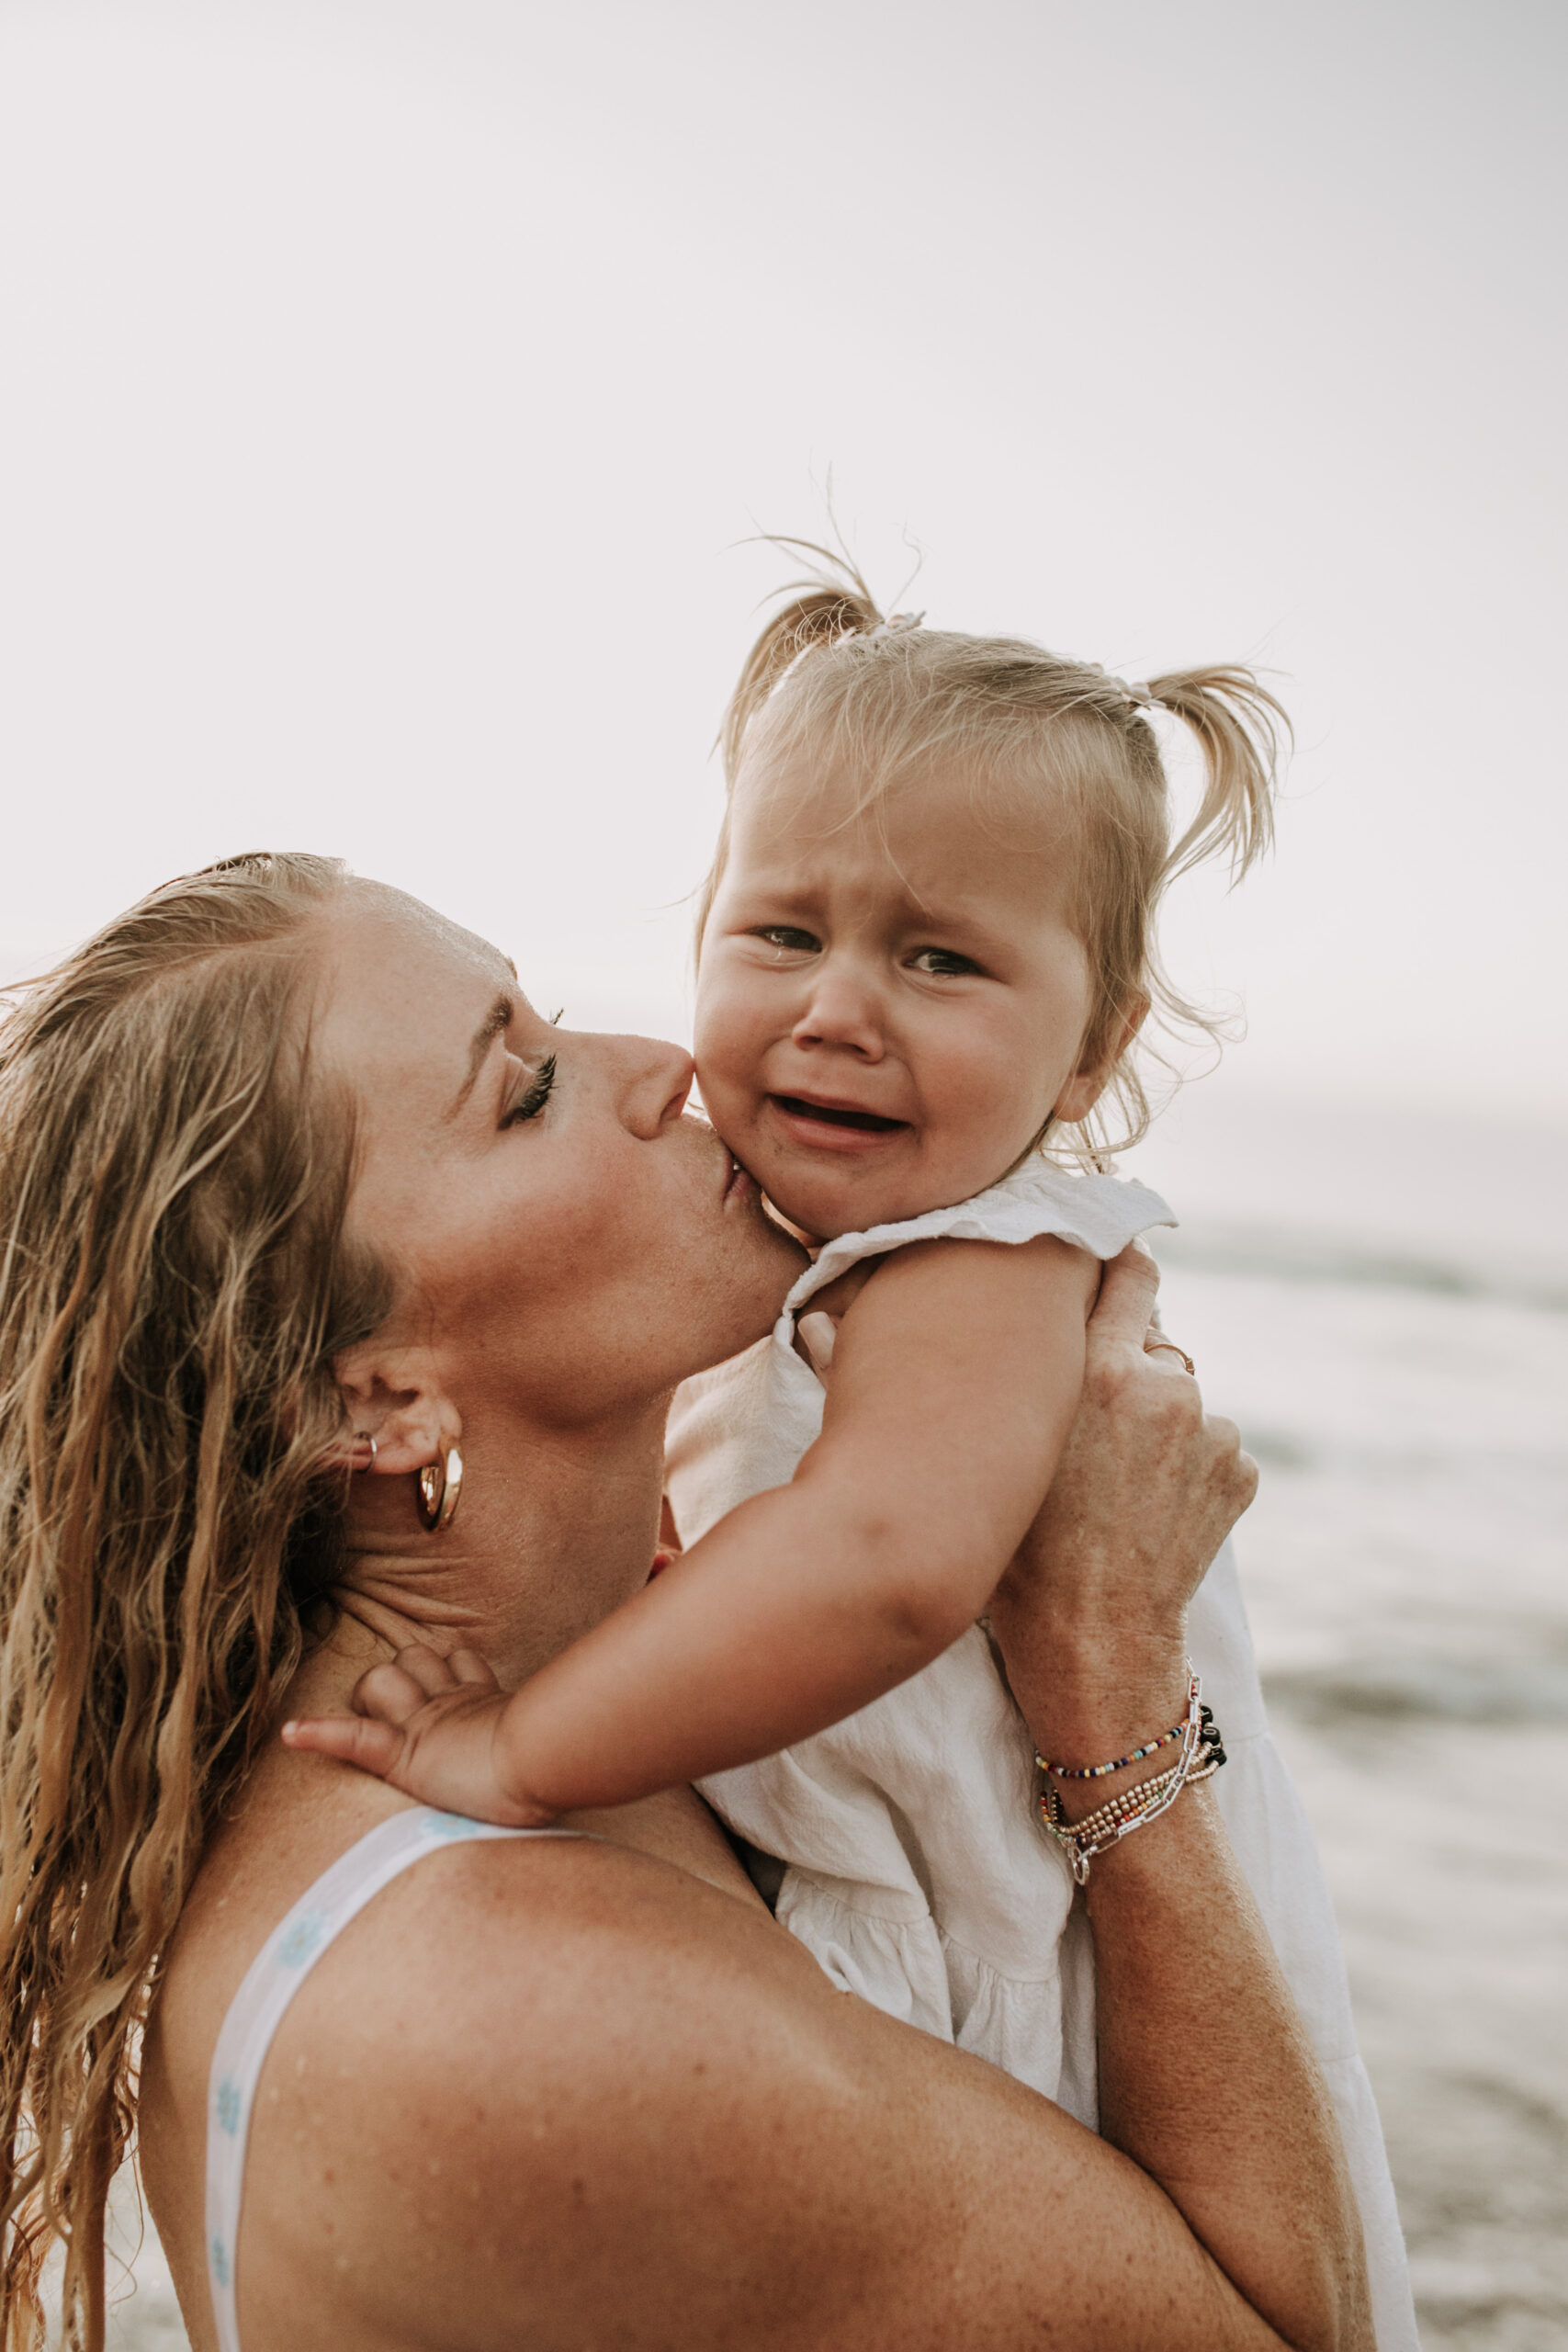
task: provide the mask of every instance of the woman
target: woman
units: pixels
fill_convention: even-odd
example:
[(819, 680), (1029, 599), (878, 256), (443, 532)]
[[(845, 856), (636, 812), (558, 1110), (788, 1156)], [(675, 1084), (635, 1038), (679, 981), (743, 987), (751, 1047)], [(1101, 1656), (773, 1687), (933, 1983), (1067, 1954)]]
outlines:
[[(832, 2346), (1362, 2347), (1371, 2342), (1358, 2229), (1325, 2093), (1202, 1787), (1096, 1863), (1087, 1890), (1100, 1984), (1102, 2141), (995, 2071), (839, 1995), (766, 1914), (705, 1808), (683, 1790), (552, 1837), (462, 1839), (392, 1877), (329, 1945), (322, 1875), (399, 1837), (405, 1798), (273, 1736), (286, 1714), (343, 1712), (361, 1673), (417, 1644), (403, 1670), (439, 1688), (475, 1649), (520, 1679), (641, 1585), (657, 1539), (663, 1412), (674, 1383), (761, 1334), (799, 1261), (710, 1133), (684, 1117), (687, 1057), (639, 1040), (558, 1036), (524, 1004), (502, 958), (412, 902), (311, 859), (252, 857), (167, 887), (101, 935), (15, 1014), (0, 1058), (0, 1202), (4, 1208), (4, 1826), (8, 2346), (49, 2237), (67, 2236), (66, 2296), (102, 2341), (102, 2197), (135, 2121), (151, 2199), (197, 2349), (276, 2346)], [(1181, 1710), (1183, 1605), (1252, 1485), (1252, 1470), (1167, 1355), (1145, 1356), (1153, 1272), (1114, 1268), (1093, 1328), (1085, 1415), (1041, 1522), (992, 1611), (1016, 1694), (1047, 1754), (1114, 1755)], [(273, 1963), (295, 1972), (271, 2038), (242, 2030)], [(138, 2084), (135, 2039), (148, 1979), (155, 1986)], [(209, 2227), (209, 2163), (231, 2219)], [(558, 1057), (547, 1118), (539, 1069)]]

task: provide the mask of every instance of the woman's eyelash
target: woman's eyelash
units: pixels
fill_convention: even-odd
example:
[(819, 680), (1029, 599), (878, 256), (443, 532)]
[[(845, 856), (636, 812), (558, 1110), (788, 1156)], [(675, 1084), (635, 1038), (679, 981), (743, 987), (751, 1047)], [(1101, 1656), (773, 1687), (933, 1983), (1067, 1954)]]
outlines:
[(542, 1111), (551, 1093), (556, 1073), (557, 1057), (552, 1053), (542, 1061), (523, 1095), (506, 1114), (502, 1122), (502, 1127), (508, 1127), (536, 1116)]

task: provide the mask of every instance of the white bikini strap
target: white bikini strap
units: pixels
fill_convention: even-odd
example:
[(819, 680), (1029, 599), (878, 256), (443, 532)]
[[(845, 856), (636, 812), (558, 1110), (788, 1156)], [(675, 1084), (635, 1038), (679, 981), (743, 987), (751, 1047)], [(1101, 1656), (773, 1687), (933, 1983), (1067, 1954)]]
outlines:
[(217, 2040), (209, 2078), (206, 2160), (206, 2225), (209, 2279), (220, 2352), (241, 2352), (236, 2313), (235, 2260), (248, 2131), (260, 2071), (278, 2023), (310, 1967), (345, 1926), (395, 1877), (427, 1853), (457, 1842), (519, 1837), (573, 1837), (572, 1830), (508, 1830), (424, 1807), (394, 1815), (360, 1839), (310, 1886), (267, 1940), (240, 1985)]

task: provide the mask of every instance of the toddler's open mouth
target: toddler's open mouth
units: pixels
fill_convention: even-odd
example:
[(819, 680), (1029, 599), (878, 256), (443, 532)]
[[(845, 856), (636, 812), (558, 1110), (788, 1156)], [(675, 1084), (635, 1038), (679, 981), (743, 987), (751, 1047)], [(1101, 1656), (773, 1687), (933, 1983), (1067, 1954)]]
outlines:
[(889, 1134), (907, 1127), (908, 1123), (866, 1111), (809, 1101), (797, 1097), (776, 1094), (769, 1098), (790, 1116), (875, 1134)]

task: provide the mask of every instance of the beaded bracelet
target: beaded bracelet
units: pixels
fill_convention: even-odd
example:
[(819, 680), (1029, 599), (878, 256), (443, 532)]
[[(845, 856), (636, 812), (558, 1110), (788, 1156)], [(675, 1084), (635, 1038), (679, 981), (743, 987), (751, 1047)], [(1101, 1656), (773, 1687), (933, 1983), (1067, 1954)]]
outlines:
[[(1108, 1776), (1156, 1753), (1180, 1738), (1186, 1727), (1185, 1717), (1164, 1735), (1133, 1749), (1125, 1756), (1100, 1765), (1072, 1768), (1048, 1761), (1037, 1753), (1035, 1760), (1039, 1770), (1063, 1781), (1086, 1781)], [(1197, 1681), (1190, 1668), (1189, 1712), (1197, 1697)]]
[(1091, 1836), (1100, 1828), (1142, 1812), (1178, 1777), (1179, 1767), (1175, 1765), (1160, 1775), (1119, 1793), (1077, 1822), (1068, 1823), (1061, 1799), (1054, 1790), (1044, 1792), (1050, 1820), (1058, 1826), (1070, 1827), (1077, 1837)]
[(1189, 1711), (1178, 1729), (1182, 1744), (1176, 1762), (1160, 1774), (1108, 1798), (1091, 1814), (1077, 1823), (1067, 1822), (1059, 1794), (1048, 1783), (1040, 1794), (1039, 1808), (1043, 1829), (1065, 1850), (1077, 1885), (1087, 1884), (1091, 1860), (1170, 1807), (1187, 1785), (1210, 1778), (1226, 1760), (1221, 1735), (1209, 1708), (1201, 1702), (1200, 1679), (1190, 1668)]
[(1091, 1844), (1105, 1830), (1131, 1825), (1152, 1810), (1165, 1792), (1179, 1793), (1179, 1787), (1210, 1778), (1224, 1758), (1201, 1746), (1197, 1763), (1184, 1777), (1178, 1766), (1110, 1801), (1089, 1815), (1069, 1823), (1059, 1797), (1050, 1790), (1042, 1798), (1043, 1818), (1053, 1833), (1062, 1833), (1062, 1839)]

